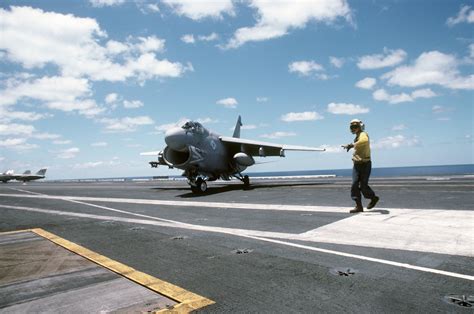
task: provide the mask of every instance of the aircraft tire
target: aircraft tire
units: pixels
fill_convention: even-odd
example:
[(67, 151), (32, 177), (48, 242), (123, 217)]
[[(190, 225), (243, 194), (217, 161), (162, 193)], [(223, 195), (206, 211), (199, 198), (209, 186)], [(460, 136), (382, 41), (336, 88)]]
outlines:
[(245, 175), (243, 179), (244, 186), (246, 187), (250, 186), (250, 181), (248, 175)]
[(207, 190), (207, 184), (205, 180), (199, 179), (196, 182), (196, 189), (198, 193), (205, 193)]

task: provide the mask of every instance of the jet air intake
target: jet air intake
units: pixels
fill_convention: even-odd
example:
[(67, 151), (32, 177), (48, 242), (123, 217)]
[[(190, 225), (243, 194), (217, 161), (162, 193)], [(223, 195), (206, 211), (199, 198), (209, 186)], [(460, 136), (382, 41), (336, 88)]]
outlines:
[(241, 172), (245, 170), (246, 168), (255, 164), (255, 162), (252, 156), (245, 154), (247, 153), (240, 152), (238, 153), (236, 153), (233, 157), (233, 159), (235, 163), (237, 171)]
[(183, 169), (187, 168), (189, 166), (197, 166), (198, 162), (202, 161), (202, 151), (194, 146), (188, 146), (184, 149), (178, 150), (173, 149), (167, 145), (163, 152), (163, 159), (168, 166)]

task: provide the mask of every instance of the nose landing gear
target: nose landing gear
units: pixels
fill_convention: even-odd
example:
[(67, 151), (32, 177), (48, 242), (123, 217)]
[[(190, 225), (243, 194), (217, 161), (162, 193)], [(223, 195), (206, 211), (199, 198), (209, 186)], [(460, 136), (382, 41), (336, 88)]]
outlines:
[(198, 177), (194, 179), (189, 179), (188, 177), (188, 183), (190, 186), (193, 193), (197, 194), (201, 194), (206, 192), (207, 190), (207, 186), (206, 179), (202, 177)]

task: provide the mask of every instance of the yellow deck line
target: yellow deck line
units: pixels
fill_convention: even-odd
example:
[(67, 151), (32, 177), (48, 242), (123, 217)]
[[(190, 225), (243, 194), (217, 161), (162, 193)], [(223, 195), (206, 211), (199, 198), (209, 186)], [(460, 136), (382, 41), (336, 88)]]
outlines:
[(93, 262), (135, 282), (155, 292), (178, 302), (173, 308), (160, 310), (158, 313), (187, 313), (215, 303), (216, 302), (191, 292), (172, 284), (134, 269), (119, 262), (115, 261), (81, 246), (39, 228), (30, 229), (1, 233), (0, 234), (16, 233), (21, 232), (33, 232), (40, 236), (45, 238), (63, 247), (72, 252), (84, 257)]

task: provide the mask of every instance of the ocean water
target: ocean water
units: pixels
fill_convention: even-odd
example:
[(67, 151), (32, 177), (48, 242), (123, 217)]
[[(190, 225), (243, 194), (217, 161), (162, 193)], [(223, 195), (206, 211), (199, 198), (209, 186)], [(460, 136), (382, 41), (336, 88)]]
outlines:
[[(463, 165), (452, 165), (430, 166), (399, 167), (373, 168), (371, 175), (373, 177), (394, 177), (417, 176), (438, 176), (461, 175), (474, 175), (474, 164), (465, 164)], [(335, 175), (339, 177), (348, 177), (352, 176), (352, 169), (334, 169), (332, 170), (315, 170), (293, 171), (271, 172), (247, 172), (246, 174), (252, 177), (283, 176), (294, 176), (317, 175)]]
[[(453, 165), (431, 166), (403, 167), (372, 168), (372, 172), (371, 177), (396, 177), (419, 176), (441, 176), (464, 175), (474, 175), (474, 164), (466, 164), (464, 165)], [(335, 175), (338, 177), (352, 177), (352, 169), (334, 169), (332, 170), (314, 170), (292, 171), (266, 172), (243, 172), (250, 177), (271, 177), (275, 176), (279, 177), (290, 176), (330, 175)], [(161, 179), (184, 180), (185, 178), (179, 175), (172, 175), (168, 176), (150, 176), (130, 177), (100, 178), (49, 180), (44, 180), (47, 182), (54, 182), (56, 181), (65, 182), (69, 181), (74, 182), (80, 182), (115, 181), (125, 181), (144, 180)]]

